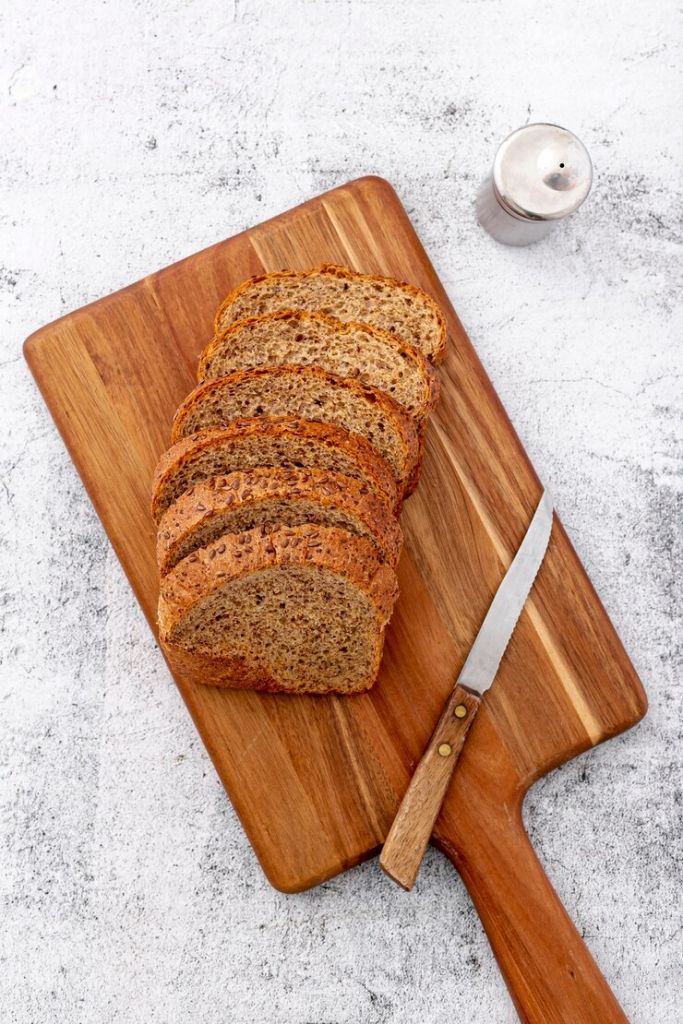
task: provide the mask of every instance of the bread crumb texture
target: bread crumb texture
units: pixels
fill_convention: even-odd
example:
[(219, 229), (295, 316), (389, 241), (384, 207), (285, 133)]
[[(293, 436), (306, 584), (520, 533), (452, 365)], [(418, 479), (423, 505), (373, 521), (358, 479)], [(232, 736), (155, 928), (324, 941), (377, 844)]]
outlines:
[(336, 265), (322, 265), (304, 272), (281, 271), (253, 277), (232, 291), (219, 309), (215, 321), (215, 334), (219, 333), (237, 321), (271, 312), (298, 309), (317, 311), (344, 321), (367, 323), (392, 333), (437, 363), (445, 357), (446, 339), (446, 323), (442, 312), (430, 295), (412, 285), (389, 278), (361, 274)]
[(419, 421), (428, 415), (438, 398), (438, 380), (434, 368), (420, 351), (389, 332), (360, 323), (346, 322), (318, 313), (291, 310), (271, 313), (237, 322), (215, 337), (201, 355), (198, 372), (198, 382), (226, 376), (236, 371), (257, 367), (289, 364), (314, 365), (338, 376), (354, 379), (383, 391), (399, 403), (405, 411)]
[(191, 392), (176, 413), (172, 433), (173, 443), (200, 430), (217, 428), (239, 418), (277, 417), (297, 417), (341, 427), (366, 439), (391, 466), (401, 493), (416, 469), (419, 452), (418, 437), (415, 424), (396, 402), (383, 392), (354, 380), (340, 378), (315, 366), (286, 365), (238, 371), (227, 376), (201, 384)]
[(209, 684), (304, 693), (355, 693), (369, 688), (377, 677), (386, 629), (399, 590), (393, 569), (380, 561), (373, 543), (339, 528), (307, 525), (269, 529), (262, 526), (240, 534), (224, 536), (186, 557), (162, 580), (159, 604), (160, 639), (171, 665), (188, 678)]

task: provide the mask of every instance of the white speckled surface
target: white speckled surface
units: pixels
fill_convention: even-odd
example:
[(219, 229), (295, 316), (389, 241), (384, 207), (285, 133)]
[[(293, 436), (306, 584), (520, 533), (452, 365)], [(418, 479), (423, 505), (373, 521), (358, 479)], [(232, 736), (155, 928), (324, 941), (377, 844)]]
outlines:
[[(92, 0), (5, 0), (1, 12), (0, 335), (2, 442), (0, 453), (1, 696), (0, 701), (0, 1003), (6, 1022), (305, 1024), (488, 1024), (516, 1019), (482, 931), (457, 876), (439, 854), (430, 853), (413, 896), (392, 888), (372, 862), (300, 897), (286, 897), (269, 889), (208, 761), (20, 354), (23, 337), (46, 321), (349, 178), (374, 171), (394, 182), (432, 258), (649, 691), (651, 711), (639, 728), (568, 765), (536, 785), (526, 804), (527, 825), (556, 887), (634, 1023), (677, 1024), (683, 1004), (681, 574), (683, 361), (681, 357), (681, 211), (680, 24), (674, 2), (545, 3), (294, 0), (272, 6), (261, 0)], [(586, 141), (597, 169), (594, 193), (579, 214), (536, 248), (513, 250), (494, 245), (473, 222), (473, 198), (500, 138), (529, 119), (565, 123)]]

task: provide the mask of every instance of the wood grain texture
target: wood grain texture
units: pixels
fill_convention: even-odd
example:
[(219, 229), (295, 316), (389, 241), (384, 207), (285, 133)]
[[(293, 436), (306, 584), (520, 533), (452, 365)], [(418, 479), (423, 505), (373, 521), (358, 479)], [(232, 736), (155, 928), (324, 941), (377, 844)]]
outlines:
[[(270, 882), (286, 892), (301, 891), (372, 855), (381, 846), (409, 780), (498, 585), (524, 535), (541, 493), (539, 482), (394, 190), (380, 178), (363, 178), (204, 251), (40, 329), (26, 344), (26, 357), (153, 630), (157, 595), (154, 527), (149, 514), (149, 484), (176, 409), (193, 384), (198, 355), (211, 336), (214, 310), (230, 289), (251, 274), (284, 268), (300, 270), (322, 261), (345, 263), (360, 271), (392, 275), (424, 287), (439, 301), (448, 318), (451, 351), (440, 371), (444, 394), (432, 422), (419, 490), (407, 501), (402, 518), (407, 543), (399, 565), (401, 595), (390, 627), (380, 679), (372, 692), (352, 698), (285, 697), (205, 688), (177, 678), (177, 684)], [(601, 991), (589, 958), (529, 848), (519, 814), (524, 793), (536, 778), (571, 757), (634, 724), (646, 711), (646, 698), (632, 666), (557, 517), (546, 558), (491, 690), (473, 726), (432, 837), (458, 867), (479, 910), (523, 1020), (602, 1021), (585, 991)]]
[(448, 698), (429, 742), (413, 774), (386, 839), (380, 855), (380, 865), (389, 876), (406, 890), (411, 890), (415, 882), (436, 821), (464, 744), (481, 704), (479, 696), (458, 683)]

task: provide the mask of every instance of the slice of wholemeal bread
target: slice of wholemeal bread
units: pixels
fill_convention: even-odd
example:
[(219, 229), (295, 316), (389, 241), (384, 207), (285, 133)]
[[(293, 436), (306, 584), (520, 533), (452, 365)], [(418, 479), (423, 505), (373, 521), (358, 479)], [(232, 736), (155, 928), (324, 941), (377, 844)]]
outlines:
[(157, 547), (157, 560), (161, 576), (166, 575), (177, 563), (197, 549), (208, 545), (222, 535), (239, 533), (261, 526), (295, 526), (307, 523), (325, 526), (336, 526), (369, 540), (374, 546), (381, 560), (393, 565), (397, 563), (402, 541), (400, 526), (385, 501), (377, 496), (367, 482), (321, 469), (287, 469), (272, 467), (259, 467), (207, 479), (187, 491), (166, 511), (159, 524)]
[(223, 377), (236, 371), (254, 367), (293, 364), (317, 366), (338, 376), (354, 378), (387, 393), (415, 418), (420, 420), (427, 416), (438, 398), (438, 381), (434, 369), (422, 353), (389, 332), (365, 324), (341, 321), (323, 314), (300, 310), (271, 313), (235, 323), (213, 339), (202, 353), (198, 370), (198, 382)]
[(237, 321), (275, 311), (303, 309), (333, 315), (341, 320), (365, 323), (387, 330), (438, 363), (445, 357), (446, 323), (442, 312), (432, 298), (420, 289), (393, 279), (361, 274), (333, 265), (323, 265), (304, 272), (283, 271), (256, 276), (240, 285), (229, 294), (217, 312), (214, 331), (217, 335)]
[(270, 533), (265, 527), (223, 537), (187, 556), (161, 582), (159, 606), (160, 641), (171, 666), (186, 678), (209, 685), (304, 693), (356, 693), (370, 688), (376, 679), (381, 659), (385, 629), (398, 592), (395, 571), (379, 561), (373, 543), (335, 527), (303, 526), (274, 528)]
[(396, 488), (390, 467), (367, 441), (339, 427), (293, 418), (279, 419), (257, 418), (237, 421), (220, 430), (204, 431), (180, 441), (162, 455), (155, 472), (152, 503), (152, 517), (158, 522), (166, 509), (188, 489), (201, 481), (237, 470), (265, 466), (321, 468), (365, 481), (393, 510), (398, 504)]
[(410, 417), (385, 393), (353, 380), (337, 377), (318, 367), (286, 366), (262, 367), (235, 373), (200, 385), (189, 395), (176, 414), (172, 430), (172, 442), (201, 430), (214, 428), (243, 417), (298, 417), (339, 426), (368, 440), (391, 466), (400, 494), (404, 493), (407, 485), (414, 477), (418, 460), (419, 447), (416, 426)]

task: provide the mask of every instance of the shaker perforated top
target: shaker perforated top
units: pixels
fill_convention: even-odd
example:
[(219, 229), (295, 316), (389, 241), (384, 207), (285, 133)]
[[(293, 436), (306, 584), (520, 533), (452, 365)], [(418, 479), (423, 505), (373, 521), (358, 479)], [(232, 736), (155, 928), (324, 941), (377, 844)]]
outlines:
[(515, 216), (533, 220), (559, 220), (573, 212), (584, 202), (591, 188), (593, 171), (589, 153), (581, 141), (568, 130), (554, 124), (538, 123), (520, 128), (507, 137), (498, 149), (493, 166), (493, 184), (496, 195), (502, 206)]

